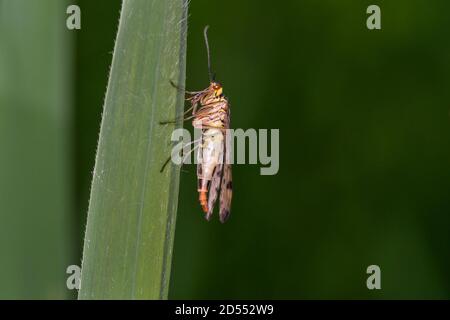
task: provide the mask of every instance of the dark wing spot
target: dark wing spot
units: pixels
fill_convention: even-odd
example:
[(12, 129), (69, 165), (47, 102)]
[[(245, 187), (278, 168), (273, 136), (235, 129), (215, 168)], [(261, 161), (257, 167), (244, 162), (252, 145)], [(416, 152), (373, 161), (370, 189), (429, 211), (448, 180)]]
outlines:
[(230, 215), (230, 211), (228, 210), (224, 210), (222, 213), (221, 211), (220, 218), (221, 223), (225, 223), (228, 219)]
[(232, 188), (232, 181), (228, 181), (227, 185), (226, 186), (227, 189), (231, 190)]

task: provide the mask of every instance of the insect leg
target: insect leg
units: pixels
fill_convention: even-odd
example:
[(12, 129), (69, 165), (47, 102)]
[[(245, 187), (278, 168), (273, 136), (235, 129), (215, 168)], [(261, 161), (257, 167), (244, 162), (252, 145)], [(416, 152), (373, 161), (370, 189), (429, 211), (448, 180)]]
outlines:
[[(185, 119), (183, 114), (183, 117), (178, 118), (178, 119), (166, 121), (160, 121), (159, 123), (160, 125), (173, 124), (177, 122), (179, 120), (186, 121), (191, 119), (195, 117), (194, 116), (190, 116), (186, 118)], [(190, 111), (189, 109), (188, 111)]]
[(170, 79), (170, 84), (179, 91), (183, 92), (187, 94), (194, 95), (200, 92), (201, 91), (186, 91), (184, 87), (181, 87), (176, 84), (171, 80)]
[(203, 139), (201, 138), (198, 139), (193, 141), (185, 144), (184, 147), (194, 144), (201, 141)]
[(197, 145), (188, 152), (183, 159), (182, 163), (183, 165), (189, 155), (194, 151), (200, 147), (200, 145)]
[(171, 156), (168, 157), (168, 158), (164, 163), (160, 170), (160, 173), (162, 173), (167, 165), (170, 161), (171, 160)]
[[(193, 105), (185, 111), (184, 112), (182, 116), (174, 119), (175, 120), (165, 121), (160, 121), (159, 123), (162, 125), (171, 123), (175, 123), (179, 120), (181, 120), (185, 121), (193, 118), (195, 114), (196, 110), (196, 105)], [(188, 117), (189, 118), (184, 118), (191, 110), (192, 112), (192, 116)]]
[[(164, 163), (160, 170), (160, 173), (162, 173), (167, 165), (170, 161), (172, 157), (171, 154), (166, 161)], [(186, 154), (182, 161), (182, 163), (183, 165), (186, 160), (187, 156), (190, 154), (200, 146), (198, 145), (197, 145)], [(181, 151), (185, 148), (184, 147), (197, 143), (201, 141), (201, 138), (200, 138), (184, 145), (182, 150)]]

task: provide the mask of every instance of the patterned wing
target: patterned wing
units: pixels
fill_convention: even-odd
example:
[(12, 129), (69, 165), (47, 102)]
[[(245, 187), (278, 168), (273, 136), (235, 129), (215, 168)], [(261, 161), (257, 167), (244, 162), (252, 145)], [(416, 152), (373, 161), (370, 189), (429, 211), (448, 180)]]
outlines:
[(230, 213), (232, 196), (232, 185), (231, 164), (225, 164), (224, 166), (221, 186), (220, 205), (220, 220), (222, 223), (226, 222), (229, 217)]
[(210, 184), (208, 198), (208, 211), (206, 215), (206, 219), (209, 221), (212, 215), (215, 203), (219, 193), (220, 185), (222, 176), (222, 172), (223, 164), (221, 163), (216, 166), (216, 167), (214, 171), (213, 177)]
[(219, 211), (220, 220), (222, 223), (226, 222), (229, 217), (231, 208), (232, 192), (232, 182), (231, 159), (231, 154), (232, 150), (231, 145), (231, 136), (229, 131), (230, 127), (230, 110), (228, 113), (225, 123), (225, 132), (224, 155), (223, 174), (221, 183), (220, 206), (220, 213)]

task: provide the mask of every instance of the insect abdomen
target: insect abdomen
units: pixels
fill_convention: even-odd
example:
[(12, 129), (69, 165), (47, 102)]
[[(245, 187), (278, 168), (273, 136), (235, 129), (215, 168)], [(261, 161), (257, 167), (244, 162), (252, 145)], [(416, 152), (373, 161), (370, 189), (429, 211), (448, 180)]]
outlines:
[(208, 212), (208, 208), (207, 201), (208, 203), (207, 196), (207, 191), (203, 190), (199, 190), (199, 201), (201, 206), (204, 213), (206, 213)]
[(199, 150), (199, 163), (198, 180), (199, 184), (198, 188), (199, 196), (199, 201), (204, 212), (208, 213), (208, 196), (207, 196), (209, 184), (211, 180), (216, 167), (223, 157), (223, 135), (220, 129), (207, 129), (203, 134), (203, 141), (202, 146)]

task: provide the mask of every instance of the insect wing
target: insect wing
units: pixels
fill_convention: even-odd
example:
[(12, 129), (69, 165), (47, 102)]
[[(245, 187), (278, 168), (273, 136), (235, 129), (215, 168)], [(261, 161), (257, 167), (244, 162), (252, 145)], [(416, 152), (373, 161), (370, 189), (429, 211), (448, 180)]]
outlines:
[[(225, 130), (225, 142), (224, 155), (223, 174), (221, 183), (220, 206), (220, 210), (219, 214), (220, 220), (223, 224), (229, 217), (231, 208), (232, 192), (232, 179), (231, 156), (232, 149), (231, 146), (231, 136), (229, 131), (230, 130)], [(228, 121), (226, 128), (229, 129), (229, 120)], [(229, 113), (228, 115), (228, 120), (229, 118)]]
[(206, 216), (207, 221), (208, 219), (209, 221), (211, 217), (213, 212), (214, 206), (218, 196), (221, 182), (223, 164), (217, 164), (216, 168), (215, 169), (213, 177), (210, 185), (208, 199), (208, 212)]
[(219, 217), (220, 215), (220, 220), (223, 224), (229, 218), (231, 206), (232, 194), (232, 185), (231, 164), (225, 164), (224, 166), (221, 186), (220, 205), (220, 210)]

